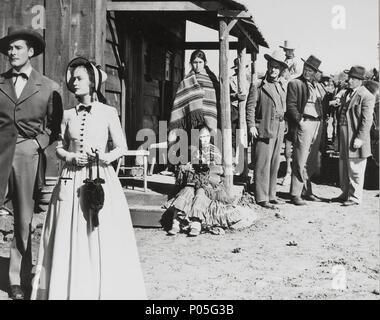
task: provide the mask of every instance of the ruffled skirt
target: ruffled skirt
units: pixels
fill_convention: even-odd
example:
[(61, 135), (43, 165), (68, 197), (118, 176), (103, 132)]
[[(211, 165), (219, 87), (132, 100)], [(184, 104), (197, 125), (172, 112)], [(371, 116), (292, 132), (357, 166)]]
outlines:
[(251, 208), (245, 207), (238, 205), (224, 203), (221, 201), (210, 199), (203, 188), (196, 189), (191, 186), (186, 186), (173, 198), (166, 203), (164, 207), (168, 209), (172, 206), (181, 212), (177, 214), (181, 218), (189, 221), (194, 220), (200, 220), (203, 230), (218, 227), (225, 229), (242, 229), (251, 226), (254, 222), (256, 218), (256, 215)]

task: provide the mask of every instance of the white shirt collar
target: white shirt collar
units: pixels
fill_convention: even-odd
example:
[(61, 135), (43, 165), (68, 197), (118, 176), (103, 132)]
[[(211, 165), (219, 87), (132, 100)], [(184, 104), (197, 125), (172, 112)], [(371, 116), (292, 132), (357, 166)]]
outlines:
[[(28, 77), (29, 78), (33, 69), (31, 65), (29, 65), (26, 69), (21, 72), (25, 73)], [(15, 72), (17, 71), (13, 69), (14, 74), (15, 73), (19, 73), (20, 72)]]

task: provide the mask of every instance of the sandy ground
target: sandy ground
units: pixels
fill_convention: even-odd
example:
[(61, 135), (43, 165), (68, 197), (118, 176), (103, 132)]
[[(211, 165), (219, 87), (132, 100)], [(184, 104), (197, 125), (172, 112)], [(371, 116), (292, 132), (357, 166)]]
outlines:
[[(196, 238), (190, 238), (183, 234), (169, 238), (162, 230), (150, 230), (136, 229), (136, 235), (149, 298), (154, 299), (379, 299), (379, 204), (378, 191), (365, 191), (363, 204), (359, 207), (343, 207), (336, 203), (310, 203), (302, 208), (287, 204), (281, 206), (280, 217), (270, 210), (259, 211), (259, 218), (254, 226), (243, 231), (226, 233), (222, 236), (203, 234)], [(314, 192), (321, 197), (330, 198), (340, 195), (339, 189), (328, 186), (316, 186)], [(288, 187), (279, 187), (279, 191), (288, 192)]]
[[(270, 210), (258, 210), (258, 218), (255, 224), (248, 229), (237, 232), (228, 232), (222, 236), (203, 234), (195, 238), (190, 238), (183, 234), (170, 238), (162, 229), (135, 229), (136, 236), (149, 299), (379, 299), (379, 204), (378, 191), (365, 191), (363, 204), (359, 207), (342, 207), (337, 203), (315, 203), (309, 202), (307, 206), (297, 207), (290, 204), (282, 205), (279, 214)], [(0, 300), (9, 299), (5, 291), (8, 259), (8, 250), (5, 244), (0, 244)], [(326, 198), (337, 197), (340, 193), (338, 188), (324, 185), (317, 185), (314, 190), (317, 195)], [(280, 196), (286, 197), (287, 187), (279, 186)], [(34, 261), (36, 256), (37, 241), (34, 241)]]

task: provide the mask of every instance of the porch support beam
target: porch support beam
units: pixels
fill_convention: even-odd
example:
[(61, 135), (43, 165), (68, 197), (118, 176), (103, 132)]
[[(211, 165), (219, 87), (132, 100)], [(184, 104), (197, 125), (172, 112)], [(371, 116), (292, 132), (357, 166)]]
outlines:
[(220, 125), (222, 132), (222, 147), (223, 163), (225, 174), (225, 178), (224, 183), (227, 191), (231, 192), (233, 184), (232, 150), (231, 114), (230, 98), (229, 79), (228, 67), (229, 65), (228, 59), (229, 47), (228, 26), (226, 18), (219, 18), (219, 38), (220, 42), (219, 61), (219, 75), (220, 85), (221, 125)]
[[(244, 101), (240, 101), (238, 105), (239, 107), (239, 133), (237, 141), (237, 149), (238, 165), (244, 165), (242, 173), (243, 176), (248, 176), (248, 147), (247, 143), (248, 139), (247, 136), (246, 113), (246, 104), (247, 100), (245, 99)], [(248, 93), (248, 87), (247, 72), (246, 68), (247, 62), (247, 57), (246, 53), (247, 49), (247, 39), (240, 37), (238, 40), (239, 46), (237, 51), (237, 55), (239, 63), (238, 76), (237, 80), (238, 92), (245, 95), (247, 99)]]

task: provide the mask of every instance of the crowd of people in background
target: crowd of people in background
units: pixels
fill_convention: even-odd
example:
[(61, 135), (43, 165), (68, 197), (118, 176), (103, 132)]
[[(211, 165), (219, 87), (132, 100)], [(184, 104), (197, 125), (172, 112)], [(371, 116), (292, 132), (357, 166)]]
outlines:
[[(250, 88), (239, 87), (237, 80), (239, 72), (239, 58), (234, 59), (234, 73), (230, 78), (231, 119), (233, 154), (236, 163), (237, 136), (236, 131), (239, 127), (239, 102), (245, 102), (248, 137), (251, 148), (251, 162), (249, 167), (253, 170), (253, 178), (248, 189), (254, 197), (256, 204), (267, 209), (277, 209), (286, 202), (277, 196), (277, 182), (281, 154), (283, 150), (286, 161), (286, 175), (279, 183), (289, 187), (290, 203), (297, 206), (306, 205), (308, 201), (318, 202), (322, 201), (341, 202), (343, 206), (359, 205), (362, 199), (364, 176), (367, 160), (371, 154), (378, 159), (378, 152), (374, 147), (378, 142), (378, 87), (379, 75), (377, 69), (367, 72), (364, 67), (355, 65), (336, 76), (323, 74), (320, 67), (323, 62), (314, 55), (310, 55), (306, 60), (296, 57), (294, 47), (287, 41), (272, 53), (263, 55), (267, 62), (267, 69), (264, 75), (256, 81), (250, 81)], [(182, 82), (175, 98), (183, 104), (179, 110), (175, 102), (172, 114), (169, 141), (173, 142), (174, 129), (181, 128), (187, 131), (198, 128), (207, 129), (212, 133), (220, 126), (219, 85), (217, 81), (209, 81), (209, 87), (201, 79), (212, 73), (208, 68), (206, 56), (200, 49), (192, 53), (190, 61), (192, 71)], [(213, 230), (213, 227), (229, 227), (229, 223), (225, 224), (215, 223), (216, 219), (223, 220), (221, 211), (210, 210), (213, 192), (204, 193), (200, 183), (188, 183), (181, 181), (183, 187), (175, 197), (167, 203), (166, 208), (175, 210), (173, 227), (167, 231), (170, 236), (180, 232), (182, 223), (186, 225), (189, 237), (199, 235), (202, 230)], [(325, 155), (329, 152), (339, 157), (339, 185), (342, 191), (339, 197), (331, 199), (322, 199), (313, 192), (311, 178), (321, 170), (321, 155)], [(213, 164), (206, 158), (201, 167), (204, 173), (210, 178)], [(201, 169), (190, 162), (177, 168), (177, 173), (185, 169), (193, 172)], [(194, 223), (194, 211), (199, 211), (199, 203), (206, 203), (200, 213), (195, 214), (198, 222)], [(215, 92), (211, 105), (206, 93), (210, 89)], [(199, 96), (198, 88), (205, 88), (205, 96)], [(210, 115), (217, 124), (208, 125)], [(219, 178), (224, 175), (220, 166)], [(207, 199), (200, 202), (200, 194)]]
[[(257, 203), (265, 208), (274, 209), (284, 202), (276, 198), (276, 191), (278, 167), (278, 160), (284, 140), (284, 154), (286, 161), (286, 173), (280, 184), (289, 186), (290, 200), (295, 205), (306, 205), (308, 201), (324, 201), (312, 192), (311, 178), (321, 170), (321, 156), (331, 153), (339, 157), (339, 184), (343, 192), (340, 196), (328, 201), (339, 201), (344, 206), (358, 205), (362, 200), (362, 194), (367, 158), (371, 156), (378, 162), (378, 88), (379, 74), (376, 68), (370, 71), (361, 66), (353, 66), (337, 75), (324, 75), (320, 69), (321, 61), (314, 55), (303, 61), (303, 69), (295, 53), (295, 48), (286, 41), (282, 47), (285, 55), (276, 50), (270, 55), (263, 55), (268, 60), (266, 74), (256, 83), (252, 83), (247, 101), (247, 122), (252, 148), (252, 159), (254, 171), (253, 192)], [(286, 122), (285, 129), (277, 130), (279, 119)], [(280, 98), (283, 94), (282, 88), (285, 88), (286, 101)], [(267, 191), (264, 197), (262, 189)]]

